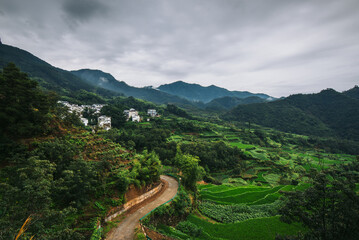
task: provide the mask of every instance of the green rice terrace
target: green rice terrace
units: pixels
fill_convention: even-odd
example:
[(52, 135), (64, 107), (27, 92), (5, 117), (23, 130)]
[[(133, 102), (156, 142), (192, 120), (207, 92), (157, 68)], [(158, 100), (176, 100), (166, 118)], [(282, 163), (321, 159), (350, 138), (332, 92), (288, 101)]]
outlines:
[(296, 186), (288, 185), (280, 185), (275, 187), (250, 185), (238, 187), (231, 184), (217, 185), (207, 184), (209, 185), (198, 185), (200, 200), (198, 204), (198, 211), (189, 215), (186, 220), (181, 222), (175, 227), (166, 226), (162, 224), (157, 227), (158, 231), (175, 238), (180, 239), (258, 239), (274, 239), (277, 234), (282, 234), (293, 235), (301, 231), (305, 231), (305, 229), (300, 223), (290, 224), (283, 223), (279, 220), (278, 211), (280, 204), (281, 191), (288, 191), (296, 189), (302, 190), (309, 186), (303, 185)]
[(244, 160), (241, 164), (241, 170), (237, 171), (235, 167), (231, 169), (227, 168), (220, 171), (210, 170), (210, 175), (204, 181), (197, 183), (197, 199), (196, 210), (189, 211), (188, 216), (174, 224), (153, 221), (154, 218), (165, 218), (166, 208), (157, 211), (150, 216), (149, 225), (158, 232), (176, 239), (274, 239), (279, 236), (303, 234), (309, 231), (307, 227), (298, 222), (286, 223), (280, 220), (280, 209), (283, 205), (283, 200), (287, 192), (302, 192), (313, 186), (308, 175), (311, 169), (324, 170), (334, 167), (349, 164), (357, 160), (355, 155), (333, 153), (301, 144), (308, 137), (294, 134), (282, 134), (278, 137), (278, 132), (269, 129), (257, 128), (253, 130), (244, 129), (216, 124), (191, 121), (196, 127), (204, 130), (198, 134), (176, 131), (167, 139), (172, 142), (197, 146), (197, 153), (201, 160), (206, 158), (201, 156), (199, 144), (215, 144), (222, 141), (228, 146), (239, 149)]

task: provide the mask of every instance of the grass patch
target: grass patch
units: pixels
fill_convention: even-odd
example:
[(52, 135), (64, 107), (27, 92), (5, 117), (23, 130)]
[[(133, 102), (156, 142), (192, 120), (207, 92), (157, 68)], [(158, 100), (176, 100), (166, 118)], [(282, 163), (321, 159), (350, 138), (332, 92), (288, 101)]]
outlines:
[(240, 142), (230, 142), (230, 145), (233, 146), (237, 147), (241, 149), (254, 149), (255, 147), (254, 145), (244, 144)]
[(237, 195), (249, 192), (258, 191), (262, 191), (267, 190), (270, 188), (262, 187), (250, 186), (248, 187), (244, 187), (230, 188), (223, 191), (215, 192), (201, 192), (201, 194), (203, 197), (207, 195), (211, 195), (213, 197), (217, 197), (221, 198), (226, 197)]
[[(280, 221), (278, 216), (262, 218), (252, 219), (245, 221), (237, 223), (229, 224), (213, 224), (201, 219), (194, 215), (190, 215), (187, 220), (200, 227), (201, 227), (205, 233), (214, 238), (230, 239), (251, 240), (271, 240), (275, 239), (276, 234), (294, 235), (300, 231), (302, 231), (305, 229), (299, 224), (287, 224)], [(198, 239), (208, 239), (201, 235)]]
[(256, 179), (255, 180), (255, 181), (260, 182), (266, 183), (268, 181), (262, 176), (268, 172), (259, 172)]
[[(255, 189), (256, 188), (248, 188), (246, 192), (235, 195), (227, 196), (222, 197), (221, 194), (216, 195), (210, 194), (202, 194), (202, 198), (206, 200), (208, 200), (221, 204), (234, 204), (247, 203), (251, 203), (259, 200), (260, 199), (264, 198), (269, 194), (271, 194), (277, 192), (284, 186), (276, 186), (278, 187), (271, 188), (264, 190), (263, 189), (259, 187), (262, 191), (255, 191)], [(254, 190), (254, 191), (247, 191), (249, 190)]]

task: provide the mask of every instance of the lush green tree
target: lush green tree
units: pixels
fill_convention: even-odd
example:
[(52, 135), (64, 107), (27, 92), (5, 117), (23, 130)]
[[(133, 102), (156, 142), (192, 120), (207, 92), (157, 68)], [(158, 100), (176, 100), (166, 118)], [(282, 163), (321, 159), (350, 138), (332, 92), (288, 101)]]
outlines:
[(38, 156), (42, 159), (46, 159), (57, 165), (55, 170), (54, 175), (55, 179), (60, 178), (63, 172), (68, 169), (69, 165), (74, 161), (75, 156), (79, 154), (79, 152), (75, 145), (71, 142), (65, 140), (55, 139), (52, 141), (47, 141), (33, 144), (34, 150), (31, 154), (34, 156)]
[(168, 104), (165, 110), (167, 112), (175, 115), (181, 117), (191, 119), (191, 117), (187, 112), (173, 104)]
[(71, 162), (66, 170), (62, 171), (60, 178), (56, 180), (55, 184), (54, 195), (54, 200), (60, 204), (64, 206), (70, 205), (77, 208), (80, 208), (88, 202), (90, 198), (91, 194), (93, 194), (98, 186), (98, 174), (96, 166), (91, 162), (84, 161), (83, 159), (76, 159)]
[(128, 170), (119, 170), (116, 175), (116, 186), (120, 193), (124, 194), (127, 190), (130, 183), (129, 175)]
[(199, 158), (188, 154), (183, 154), (180, 149), (178, 149), (177, 154), (175, 160), (176, 165), (180, 170), (182, 178), (181, 181), (182, 182), (184, 186), (193, 191), (196, 192), (196, 182), (201, 179), (205, 172), (203, 168), (204, 167), (199, 166), (199, 162), (200, 162)]
[(137, 186), (148, 184), (158, 181), (160, 177), (161, 169), (161, 163), (157, 155), (153, 152), (149, 153), (145, 150), (140, 157), (138, 161), (134, 161), (132, 164), (132, 168), (131, 173), (130, 175), (134, 182)]
[(74, 97), (81, 102), (85, 104), (103, 103), (105, 103), (106, 102), (104, 98), (99, 95), (95, 93), (86, 91), (86, 90), (83, 89), (76, 92), (75, 91)]
[(285, 193), (286, 197), (284, 206), (280, 210), (281, 220), (288, 223), (295, 222), (300, 222), (309, 230), (305, 235), (305, 239), (331, 240), (332, 239), (357, 239), (359, 232), (359, 197), (354, 190), (356, 185), (342, 174), (326, 174), (322, 172), (314, 175), (313, 179), (312, 186), (303, 192), (298, 191)]
[(14, 64), (10, 63), (3, 70), (0, 74), (0, 134), (5, 134), (13, 138), (27, 137), (42, 133), (46, 130), (45, 124), (49, 119), (49, 112), (51, 107), (55, 106), (56, 102), (56, 98), (51, 98), (40, 90), (37, 86), (38, 85), (36, 81), (31, 79), (24, 73), (19, 70)]
[(195, 143), (181, 144), (181, 149), (184, 153), (197, 156), (199, 157), (201, 166), (208, 166), (209, 170), (230, 169), (238, 168), (239, 164), (245, 157), (243, 153), (239, 148), (230, 146), (222, 142), (193, 142)]
[(59, 119), (61, 119), (61, 121), (64, 125), (68, 127), (77, 126), (83, 126), (83, 124), (76, 112), (69, 112), (67, 107), (63, 106), (62, 104), (58, 104), (54, 110), (54, 116), (55, 116)]
[[(16, 164), (22, 164), (19, 166), (11, 166), (7, 167), (1, 171), (1, 179), (7, 180), (0, 183), (0, 213), (0, 225), (2, 226), (0, 229), (0, 236), (4, 236), (4, 239), (12, 239), (14, 234), (19, 229), (24, 221), (28, 216), (32, 216), (34, 220), (28, 232), (41, 236), (48, 231), (48, 227), (56, 223), (58, 219), (49, 220), (49, 217), (57, 214), (51, 209), (52, 205), (51, 192), (53, 185), (53, 173), (56, 165), (47, 160), (42, 160), (37, 157), (31, 157), (27, 159), (18, 159)], [(38, 239), (43, 239), (42, 237), (38, 237)]]
[(126, 122), (126, 117), (123, 112), (125, 109), (126, 108), (113, 104), (108, 104), (110, 105), (104, 106), (101, 110), (101, 114), (112, 117), (111, 118), (111, 123), (112, 127), (119, 128), (123, 127)]

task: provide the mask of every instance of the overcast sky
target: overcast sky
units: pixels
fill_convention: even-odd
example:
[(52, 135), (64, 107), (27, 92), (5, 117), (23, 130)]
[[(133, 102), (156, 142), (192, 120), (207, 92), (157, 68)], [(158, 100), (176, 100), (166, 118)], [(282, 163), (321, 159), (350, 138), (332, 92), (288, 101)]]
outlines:
[(330, 87), (340, 91), (348, 89), (359, 83), (359, 0), (353, 0), (110, 0), (0, 0), (0, 36), (3, 43), (15, 46), (26, 50), (55, 66), (68, 70), (75, 70), (83, 68), (99, 69), (110, 73), (117, 79), (134, 86), (155, 86), (180, 80), (207, 86), (212, 84), (234, 90), (266, 93), (276, 97), (297, 93), (309, 93)]

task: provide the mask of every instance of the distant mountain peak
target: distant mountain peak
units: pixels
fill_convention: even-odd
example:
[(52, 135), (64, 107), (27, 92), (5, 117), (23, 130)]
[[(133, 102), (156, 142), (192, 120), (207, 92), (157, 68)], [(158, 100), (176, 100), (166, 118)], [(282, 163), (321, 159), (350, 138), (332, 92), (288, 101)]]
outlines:
[(252, 93), (245, 91), (230, 91), (224, 88), (219, 87), (212, 84), (212, 85), (206, 87), (198, 84), (191, 83), (187, 83), (180, 80), (169, 84), (164, 84), (158, 87), (157, 89), (164, 92), (182, 97), (194, 102), (199, 101), (203, 101), (201, 102), (207, 103), (217, 98), (227, 97), (236, 97), (241, 99), (253, 96), (259, 97), (263, 99), (275, 99), (270, 96), (265, 94), (257, 93)]
[(123, 81), (119, 81), (116, 79), (109, 73), (104, 72), (100, 70), (94, 69), (79, 69), (81, 70), (70, 71), (75, 75), (94, 86), (99, 86), (106, 89), (119, 93), (123, 94), (126, 96), (132, 96), (138, 98), (143, 99), (157, 103), (168, 103), (191, 104), (190, 102), (182, 98), (163, 92), (161, 92), (148, 86), (143, 88), (133, 87), (129, 85)]

